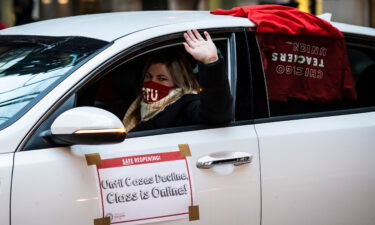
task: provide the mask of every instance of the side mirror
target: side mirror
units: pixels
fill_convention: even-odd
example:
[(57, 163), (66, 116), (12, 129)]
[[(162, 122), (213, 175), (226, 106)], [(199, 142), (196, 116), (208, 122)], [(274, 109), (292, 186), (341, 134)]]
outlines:
[(109, 112), (99, 108), (91, 107), (78, 107), (66, 111), (56, 118), (52, 124), (51, 129), (43, 133), (42, 136), (49, 141), (54, 143), (66, 145), (81, 144), (101, 144), (122, 142), (126, 136), (125, 128), (119, 118)]

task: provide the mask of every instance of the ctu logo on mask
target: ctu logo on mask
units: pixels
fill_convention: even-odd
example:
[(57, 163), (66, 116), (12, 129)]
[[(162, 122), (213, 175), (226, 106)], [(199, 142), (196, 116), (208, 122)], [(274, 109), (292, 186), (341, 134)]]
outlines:
[(143, 101), (148, 104), (156, 102), (160, 100), (169, 94), (170, 91), (176, 87), (169, 87), (152, 81), (148, 81), (143, 83), (142, 91), (143, 95)]

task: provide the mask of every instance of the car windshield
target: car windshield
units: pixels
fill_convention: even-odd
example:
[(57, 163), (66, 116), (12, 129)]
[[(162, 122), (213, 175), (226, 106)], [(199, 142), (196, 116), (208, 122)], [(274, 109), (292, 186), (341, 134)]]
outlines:
[[(41, 94), (53, 84), (65, 75), (70, 73), (73, 67), (86, 58), (93, 52), (103, 45), (95, 45), (87, 46), (87, 43), (82, 43), (82, 39), (78, 41), (73, 38), (64, 39), (50, 40), (47, 43), (33, 40), (34, 43), (26, 43), (23, 41), (19, 43), (10, 42), (10, 43), (0, 41), (0, 126), (28, 107), (26, 106), (37, 99)], [(75, 47), (75, 43), (80, 44), (79, 48)]]

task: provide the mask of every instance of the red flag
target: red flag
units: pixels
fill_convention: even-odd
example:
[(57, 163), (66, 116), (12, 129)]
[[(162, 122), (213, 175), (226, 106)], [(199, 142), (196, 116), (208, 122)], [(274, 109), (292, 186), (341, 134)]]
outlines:
[(356, 95), (355, 88), (345, 47), (346, 46), (344, 37), (342, 33), (328, 22), (310, 14), (301, 11), (295, 8), (276, 5), (255, 5), (253, 6), (237, 7), (230, 10), (223, 10), (219, 9), (210, 13), (221, 14), (248, 18), (257, 25), (256, 32), (267, 82), (269, 99), (276, 101), (287, 101), (288, 98), (297, 98), (317, 102), (326, 102), (340, 100), (345, 98), (356, 99)]

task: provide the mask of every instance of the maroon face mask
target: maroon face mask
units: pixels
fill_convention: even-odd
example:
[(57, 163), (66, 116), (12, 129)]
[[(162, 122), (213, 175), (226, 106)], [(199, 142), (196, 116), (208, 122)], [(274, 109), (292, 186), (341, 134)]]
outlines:
[(171, 90), (175, 88), (176, 87), (169, 87), (152, 81), (148, 81), (143, 83), (142, 91), (143, 95), (143, 101), (148, 104), (156, 102), (168, 95)]

